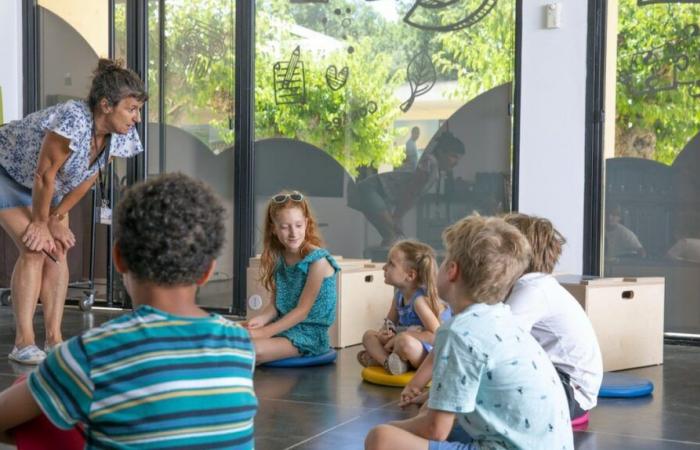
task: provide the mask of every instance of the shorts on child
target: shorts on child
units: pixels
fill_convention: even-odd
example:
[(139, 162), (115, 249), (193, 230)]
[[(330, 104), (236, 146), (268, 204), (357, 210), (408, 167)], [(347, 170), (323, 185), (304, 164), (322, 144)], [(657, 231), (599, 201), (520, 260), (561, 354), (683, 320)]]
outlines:
[[(12, 178), (6, 170), (0, 164), (0, 209), (6, 209), (32, 205), (32, 190), (22, 185)], [(52, 200), (52, 206), (56, 206), (60, 200), (60, 196), (55, 196)]]
[(571, 420), (579, 417), (586, 413), (586, 410), (583, 409), (576, 400), (574, 394), (574, 390), (570, 383), (570, 376), (558, 368), (554, 367), (564, 388)]
[(428, 450), (478, 450), (471, 437), (460, 425), (456, 424), (445, 441), (429, 441), (429, 446)]

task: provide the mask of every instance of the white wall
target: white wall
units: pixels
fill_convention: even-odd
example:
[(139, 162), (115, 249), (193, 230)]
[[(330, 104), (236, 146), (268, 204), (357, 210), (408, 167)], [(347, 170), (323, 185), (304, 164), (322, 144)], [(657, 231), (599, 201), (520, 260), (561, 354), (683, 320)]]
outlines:
[(0, 85), (2, 89), (4, 122), (21, 118), (22, 114), (22, 31), (21, 0), (1, 0), (0, 5), (0, 62)]
[(568, 240), (556, 271), (582, 273), (583, 246), (585, 153), (585, 129), (587, 2), (559, 0), (562, 7), (562, 23), (559, 29), (544, 29), (544, 5), (553, 0), (528, 0), (523, 2), (523, 19), (521, 93), (519, 211), (549, 218)]

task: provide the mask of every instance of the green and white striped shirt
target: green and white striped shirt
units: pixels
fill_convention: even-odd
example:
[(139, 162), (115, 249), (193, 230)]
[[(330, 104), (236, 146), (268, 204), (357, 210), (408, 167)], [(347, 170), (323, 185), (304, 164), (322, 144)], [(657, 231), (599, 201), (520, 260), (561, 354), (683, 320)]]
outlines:
[(199, 318), (174, 316), (148, 306), (143, 306), (132, 312), (69, 340), (52, 353), (29, 378), (29, 388), (43, 411), (56, 426), (65, 429), (78, 425), (84, 430), (87, 448), (153, 448), (164, 449), (225, 448), (250, 449), (254, 448), (253, 421), (257, 408), (252, 379), (255, 361), (253, 345), (245, 329), (217, 315)]

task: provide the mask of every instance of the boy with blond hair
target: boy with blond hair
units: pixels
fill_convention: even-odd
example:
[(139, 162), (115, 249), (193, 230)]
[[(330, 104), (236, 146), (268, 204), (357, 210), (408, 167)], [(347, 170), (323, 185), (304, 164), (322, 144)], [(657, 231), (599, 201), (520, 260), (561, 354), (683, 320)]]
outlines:
[(602, 356), (594, 330), (582, 307), (568, 291), (562, 287), (551, 274), (561, 254), (565, 240), (548, 219), (517, 213), (504, 215), (505, 221), (519, 229), (529, 241), (532, 249), (531, 261), (524, 275), (517, 280), (506, 302), (522, 327), (532, 335), (544, 349), (552, 362), (566, 393), (570, 418), (575, 419), (596, 406), (598, 393), (602, 381), (603, 371)]
[(448, 227), (443, 234), (447, 255), (439, 270), (438, 287), (440, 296), (450, 304), (455, 316), (438, 330), (435, 342), (432, 381), (427, 407), (414, 418), (376, 427), (367, 435), (365, 449), (443, 450), (573, 449), (573, 438), (565, 395), (553, 366), (545, 353), (530, 334), (518, 326), (508, 307), (502, 303), (515, 281), (524, 271), (530, 260), (530, 247), (524, 236), (515, 228), (499, 218), (469, 216)]

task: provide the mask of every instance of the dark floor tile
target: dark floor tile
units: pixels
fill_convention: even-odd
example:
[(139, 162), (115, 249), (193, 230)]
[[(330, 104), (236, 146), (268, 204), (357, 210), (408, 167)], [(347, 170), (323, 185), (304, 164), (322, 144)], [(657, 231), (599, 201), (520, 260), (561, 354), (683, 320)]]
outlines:
[(310, 438), (339, 425), (362, 416), (367, 411), (362, 408), (351, 407), (286, 400), (272, 400), (261, 398), (258, 413), (255, 420), (255, 428), (256, 448), (267, 450), (283, 449)]
[(347, 422), (337, 427), (306, 441), (303, 441), (291, 448), (302, 450), (360, 450), (364, 448), (364, 439), (371, 429), (376, 426), (390, 421), (406, 419), (415, 415), (416, 410), (408, 411), (394, 410), (388, 411), (384, 409), (371, 411), (358, 418)]

